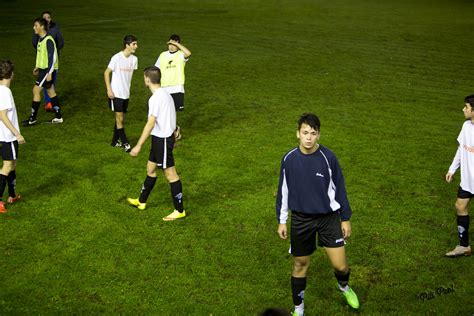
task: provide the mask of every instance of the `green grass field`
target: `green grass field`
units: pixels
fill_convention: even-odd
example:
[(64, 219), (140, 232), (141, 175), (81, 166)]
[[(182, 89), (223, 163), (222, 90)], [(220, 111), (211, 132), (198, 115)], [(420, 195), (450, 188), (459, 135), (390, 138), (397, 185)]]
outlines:
[[(343, 167), (351, 205), (353, 234), (346, 247), (352, 271), (351, 282), (361, 301), (360, 312), (351, 311), (339, 294), (330, 264), (322, 250), (313, 255), (305, 301), (307, 315), (396, 315), (469, 315), (474, 313), (472, 258), (446, 259), (443, 254), (457, 243), (454, 203), (460, 176), (449, 186), (443, 179), (457, 147), (456, 138), (463, 122), (463, 97), (473, 93), (473, 1), (306, 0), (166, 1), (49, 1), (46, 8), (41, 2), (2, 0), (0, 4), (0, 59), (12, 59), (17, 67), (12, 88), (21, 121), (30, 114), (35, 51), (31, 45), (32, 21), (45, 9), (51, 10), (65, 37), (65, 47), (61, 55), (57, 89), (63, 104), (65, 123), (59, 126), (45, 124), (21, 130), (27, 143), (21, 146), (17, 169), (18, 191), (25, 198), (0, 217), (0, 314), (72, 314), (255, 315), (269, 307), (292, 308), (290, 282), (291, 257), (287, 253), (289, 242), (278, 239), (274, 205), (281, 155), (297, 144), (295, 136), (297, 116), (306, 111), (318, 113), (322, 122), (322, 143), (334, 151)], [(188, 219), (167, 224), (160, 219), (173, 209), (168, 184), (160, 177), (144, 212), (126, 205), (126, 196), (137, 196), (145, 177), (149, 143), (135, 160), (110, 145), (114, 117), (107, 107), (103, 73), (111, 56), (120, 50), (123, 36), (131, 32), (139, 38), (139, 70), (134, 73), (129, 111), (126, 117), (127, 135), (135, 144), (146, 121), (149, 92), (143, 84), (142, 69), (155, 62), (169, 35), (177, 32), (193, 54), (186, 70), (186, 110), (178, 115), (184, 137), (175, 153), (177, 168), (182, 179)], [(45, 121), (52, 115), (41, 111), (38, 119)], [(440, 288), (454, 288), (454, 292), (438, 294)]]

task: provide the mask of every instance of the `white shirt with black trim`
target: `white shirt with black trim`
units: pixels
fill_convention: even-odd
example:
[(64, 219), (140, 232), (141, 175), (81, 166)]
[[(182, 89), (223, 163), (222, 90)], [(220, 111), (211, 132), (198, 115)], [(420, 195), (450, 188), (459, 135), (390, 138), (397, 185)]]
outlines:
[(150, 98), (148, 103), (149, 107), (148, 116), (152, 116), (156, 118), (155, 125), (151, 133), (151, 135), (162, 138), (166, 138), (171, 136), (174, 132), (176, 128), (176, 112), (173, 99), (172, 99), (171, 95), (162, 88), (158, 88), (153, 94)]
[(134, 70), (138, 69), (138, 59), (135, 55), (131, 54), (129, 57), (125, 57), (123, 50), (113, 56), (108, 64), (108, 68), (112, 70), (111, 88), (113, 93), (114, 93), (115, 97), (123, 99), (129, 99), (130, 95), (130, 89), (133, 72)]
[[(7, 86), (0, 85), (0, 110), (7, 110), (7, 116), (10, 121), (15, 128), (20, 131), (15, 103), (10, 88), (6, 87)], [(5, 142), (12, 142), (16, 140), (15, 135), (8, 129), (4, 123), (0, 121), (0, 141)]]
[(459, 167), (461, 167), (461, 181), (460, 185), (462, 189), (469, 192), (474, 194), (474, 123), (472, 123), (470, 119), (464, 122), (464, 123), (457, 139), (459, 146), (455, 156), (449, 169), (449, 173), (454, 174)]

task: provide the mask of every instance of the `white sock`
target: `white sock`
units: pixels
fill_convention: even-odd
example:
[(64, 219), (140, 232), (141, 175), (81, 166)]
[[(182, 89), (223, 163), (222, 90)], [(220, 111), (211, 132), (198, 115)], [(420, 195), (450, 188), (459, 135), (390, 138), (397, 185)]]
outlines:
[(304, 316), (304, 300), (300, 305), (296, 306), (295, 307), (295, 312), (297, 312), (297, 314), (302, 316), (303, 314)]
[(349, 290), (349, 286), (347, 285), (343, 287), (342, 287), (338, 284), (339, 289), (343, 292), (347, 292)]

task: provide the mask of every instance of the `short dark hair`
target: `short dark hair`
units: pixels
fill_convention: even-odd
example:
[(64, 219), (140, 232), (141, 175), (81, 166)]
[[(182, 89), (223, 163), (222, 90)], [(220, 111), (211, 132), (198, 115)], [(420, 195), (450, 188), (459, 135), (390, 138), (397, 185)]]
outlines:
[(149, 66), (144, 69), (144, 76), (150, 79), (151, 83), (156, 84), (160, 84), (161, 80), (161, 72), (159, 68), (155, 66)]
[(464, 103), (468, 103), (469, 104), (473, 107), (474, 107), (474, 95), (468, 95), (470, 96), (466, 96), (464, 100)]
[(45, 31), (48, 31), (49, 29), (49, 28), (47, 20), (41, 17), (42, 18), (38, 18), (34, 20), (34, 23), (38, 22), (40, 25), (44, 27)]
[(305, 113), (301, 115), (298, 121), (298, 130), (300, 130), (302, 125), (302, 124), (306, 124), (313, 128), (314, 130), (319, 131), (320, 131), (320, 125), (321, 127), (320, 120), (315, 114), (309, 113)]
[(41, 14), (41, 18), (44, 14), (47, 14), (51, 16), (52, 16), (51, 12), (46, 10), (47, 11), (43, 11)]
[(177, 42), (180, 43), (180, 36), (176, 34), (174, 34), (170, 36), (169, 40), (172, 40)]
[(132, 44), (130, 43), (134, 42), (138, 41), (136, 37), (132, 35), (126, 35), (123, 40), (123, 46), (125, 49), (126, 45)]
[(14, 63), (9, 60), (4, 60), (0, 61), (0, 80), (7, 79), (11, 79), (14, 69)]

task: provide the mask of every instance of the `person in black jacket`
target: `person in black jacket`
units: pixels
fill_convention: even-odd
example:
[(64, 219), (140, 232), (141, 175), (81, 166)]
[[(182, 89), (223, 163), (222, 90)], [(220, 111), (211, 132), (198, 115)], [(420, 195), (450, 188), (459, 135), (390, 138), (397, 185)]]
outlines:
[(333, 152), (318, 143), (320, 136), (320, 120), (315, 114), (303, 114), (298, 121), (297, 137), (299, 141), (299, 146), (289, 151), (283, 158), (281, 164), (279, 184), (276, 205), (276, 212), (278, 223), (278, 233), (281, 239), (287, 239), (288, 234), (287, 227), (288, 211), (291, 210), (290, 252), (294, 257), (291, 281), (293, 300), (295, 307), (294, 315), (304, 315), (304, 292), (306, 285), (306, 275), (310, 261), (310, 256), (316, 249), (316, 235), (318, 235), (318, 245), (324, 248), (335, 271), (338, 286), (350, 306), (356, 309), (360, 306), (356, 293), (348, 286), (350, 271), (346, 260), (345, 247), (345, 239), (351, 235), (351, 228), (350, 219), (352, 212), (347, 197), (342, 171), (337, 159)]

